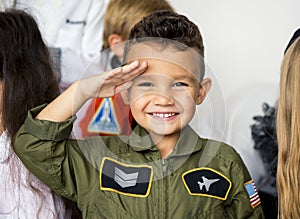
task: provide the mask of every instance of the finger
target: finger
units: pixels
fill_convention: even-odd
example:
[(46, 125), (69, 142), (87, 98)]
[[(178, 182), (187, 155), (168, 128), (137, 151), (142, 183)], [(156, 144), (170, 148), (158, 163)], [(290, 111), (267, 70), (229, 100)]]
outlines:
[(119, 75), (121, 75), (120, 79), (124, 81), (127, 81), (132, 80), (139, 75), (145, 72), (147, 68), (147, 63), (146, 61), (142, 61), (138, 67), (134, 69), (132, 69), (129, 71), (125, 72), (125, 70), (123, 70), (122, 74)]
[(138, 60), (136, 60), (132, 62), (123, 66), (122, 67), (122, 72), (127, 73), (133, 71), (133, 70), (138, 68), (141, 64), (142, 63)]
[(122, 67), (115, 69), (111, 72), (107, 78), (108, 79), (114, 78), (118, 78), (124, 80), (128, 80), (128, 78), (130, 78), (139, 74), (140, 74), (146, 70), (147, 66), (147, 62), (143, 61), (139, 61), (137, 60), (135, 61)]
[(140, 61), (136, 60), (131, 63), (127, 65), (120, 67), (117, 68), (110, 71), (108, 77), (109, 78), (116, 77), (120, 74), (127, 73), (125, 72), (131, 71), (135, 69), (139, 66), (139, 62)]

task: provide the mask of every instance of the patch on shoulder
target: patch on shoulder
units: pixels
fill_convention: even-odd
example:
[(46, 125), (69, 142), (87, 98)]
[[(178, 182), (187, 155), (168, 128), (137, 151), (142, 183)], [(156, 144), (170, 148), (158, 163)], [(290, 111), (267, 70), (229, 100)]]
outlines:
[(250, 200), (250, 204), (252, 208), (254, 208), (260, 204), (261, 202), (255, 185), (254, 180), (251, 180), (247, 182), (244, 185), (244, 186), (248, 194)]
[(214, 198), (222, 200), (226, 200), (229, 192), (231, 188), (232, 184), (230, 180), (227, 177), (215, 170), (210, 168), (196, 168), (186, 172), (182, 175), (182, 179), (187, 190), (190, 195), (203, 196)]
[(102, 161), (100, 168), (100, 189), (110, 191), (116, 192), (120, 194), (125, 195), (136, 197), (148, 197), (152, 183), (153, 174), (153, 170), (152, 166), (145, 165), (141, 165), (125, 164), (111, 158), (105, 157)]

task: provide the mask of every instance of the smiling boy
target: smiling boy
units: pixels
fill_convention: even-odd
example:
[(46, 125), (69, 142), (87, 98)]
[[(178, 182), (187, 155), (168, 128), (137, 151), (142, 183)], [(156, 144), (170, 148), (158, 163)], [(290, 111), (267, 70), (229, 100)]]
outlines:
[[(120, 68), (81, 80), (75, 83), (55, 100), (48, 105), (31, 110), (25, 123), (19, 131), (14, 142), (15, 151), (27, 167), (56, 192), (76, 202), (83, 213), (84, 218), (234, 218), (263, 218), (260, 201), (253, 182), (239, 155), (229, 146), (222, 143), (200, 138), (188, 124), (194, 115), (196, 105), (202, 102), (211, 85), (211, 80), (204, 77), (203, 45), (202, 38), (197, 26), (184, 16), (168, 11), (162, 11), (153, 13), (134, 26), (130, 34), (130, 40), (126, 43), (124, 53), (124, 66)], [(129, 137), (125, 136), (96, 137), (78, 141), (67, 139), (72, 129), (73, 116), (88, 99), (94, 97), (109, 97), (119, 92), (122, 93), (125, 102), (130, 105), (132, 114), (138, 125)]]
[[(131, 112), (136, 122), (148, 132), (156, 146), (159, 150), (162, 158), (167, 157), (172, 151), (180, 135), (181, 130), (190, 122), (195, 112), (196, 106), (202, 102), (212, 82), (207, 78), (201, 81), (201, 86), (199, 82), (203, 74), (200, 70), (201, 63), (203, 59), (196, 51), (176, 41), (163, 39), (165, 44), (169, 44), (167, 48), (161, 49), (161, 42), (152, 38), (146, 38), (144, 43), (127, 42), (127, 46), (129, 50), (125, 57), (126, 61), (138, 59), (141, 60), (146, 60), (148, 68), (142, 75), (134, 79), (131, 88), (123, 92), (123, 98), (131, 107)], [(175, 46), (183, 46), (184, 50), (180, 51)]]

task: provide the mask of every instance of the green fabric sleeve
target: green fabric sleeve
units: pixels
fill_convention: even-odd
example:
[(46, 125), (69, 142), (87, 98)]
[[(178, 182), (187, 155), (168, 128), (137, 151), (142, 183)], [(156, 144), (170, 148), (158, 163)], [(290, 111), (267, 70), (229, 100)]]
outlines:
[(256, 207), (252, 207), (251, 205), (249, 196), (244, 186), (244, 184), (252, 180), (250, 175), (247, 169), (241, 159), (240, 158), (240, 162), (235, 163), (232, 169), (233, 170), (235, 170), (231, 173), (234, 175), (233, 179), (235, 179), (233, 182), (234, 185), (231, 197), (233, 198), (229, 201), (231, 201), (230, 206), (227, 210), (229, 215), (232, 216), (229, 218), (249, 218), (258, 219), (262, 219), (264, 218), (264, 214), (262, 209), (261, 204), (257, 205)]
[(35, 119), (35, 117), (46, 105), (42, 105), (29, 111), (28, 115), (23, 126), (19, 130), (15, 136), (13, 145), (15, 152), (28, 169), (53, 190), (59, 194), (75, 201), (77, 200), (77, 190), (75, 185), (76, 179), (75, 173), (72, 171), (75, 159), (77, 164), (83, 163), (85, 159), (78, 146), (77, 141), (68, 139), (72, 130), (72, 124), (75, 118), (73, 117), (63, 122), (53, 122)]

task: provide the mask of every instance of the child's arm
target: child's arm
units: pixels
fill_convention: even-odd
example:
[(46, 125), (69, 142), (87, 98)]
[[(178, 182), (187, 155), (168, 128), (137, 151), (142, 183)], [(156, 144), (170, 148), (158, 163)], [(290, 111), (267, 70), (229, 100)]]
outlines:
[[(101, 97), (105, 97), (113, 95), (123, 89), (130, 87), (132, 79), (145, 71), (148, 63), (136, 61), (121, 68), (83, 79), (73, 84), (73, 85), (42, 110), (43, 105), (31, 110), (30, 110), (24, 124), (19, 130), (15, 137), (13, 146), (16, 153), (28, 169), (53, 190), (59, 194), (64, 196), (74, 201), (81, 199), (78, 191), (86, 191), (86, 188), (90, 188), (88, 183), (97, 181), (99, 177), (97, 170), (92, 168), (91, 164), (95, 167), (99, 164), (97, 159), (106, 149), (106, 144), (100, 139), (78, 140), (71, 139), (67, 140), (70, 135), (74, 118), (70, 118), (81, 106), (87, 99), (97, 96)], [(86, 161), (89, 157), (89, 162)]]
[(114, 95), (122, 90), (129, 88), (132, 84), (132, 79), (141, 74), (145, 71), (147, 67), (147, 63), (144, 61), (134, 61), (134, 62), (119, 68), (96, 75), (86, 78), (80, 80), (72, 84), (69, 88), (53, 101), (38, 114), (36, 118), (40, 120), (47, 120), (57, 122), (65, 121), (77, 112), (80, 108), (89, 98), (98, 97), (108, 97)]
[(230, 201), (230, 207), (226, 208), (228, 215), (232, 218), (237, 218), (260, 219), (264, 219), (264, 215), (259, 196), (254, 183), (248, 171), (241, 158), (239, 156), (239, 161), (237, 160), (238, 165), (232, 165), (232, 182), (233, 186), (230, 193), (232, 194)]

